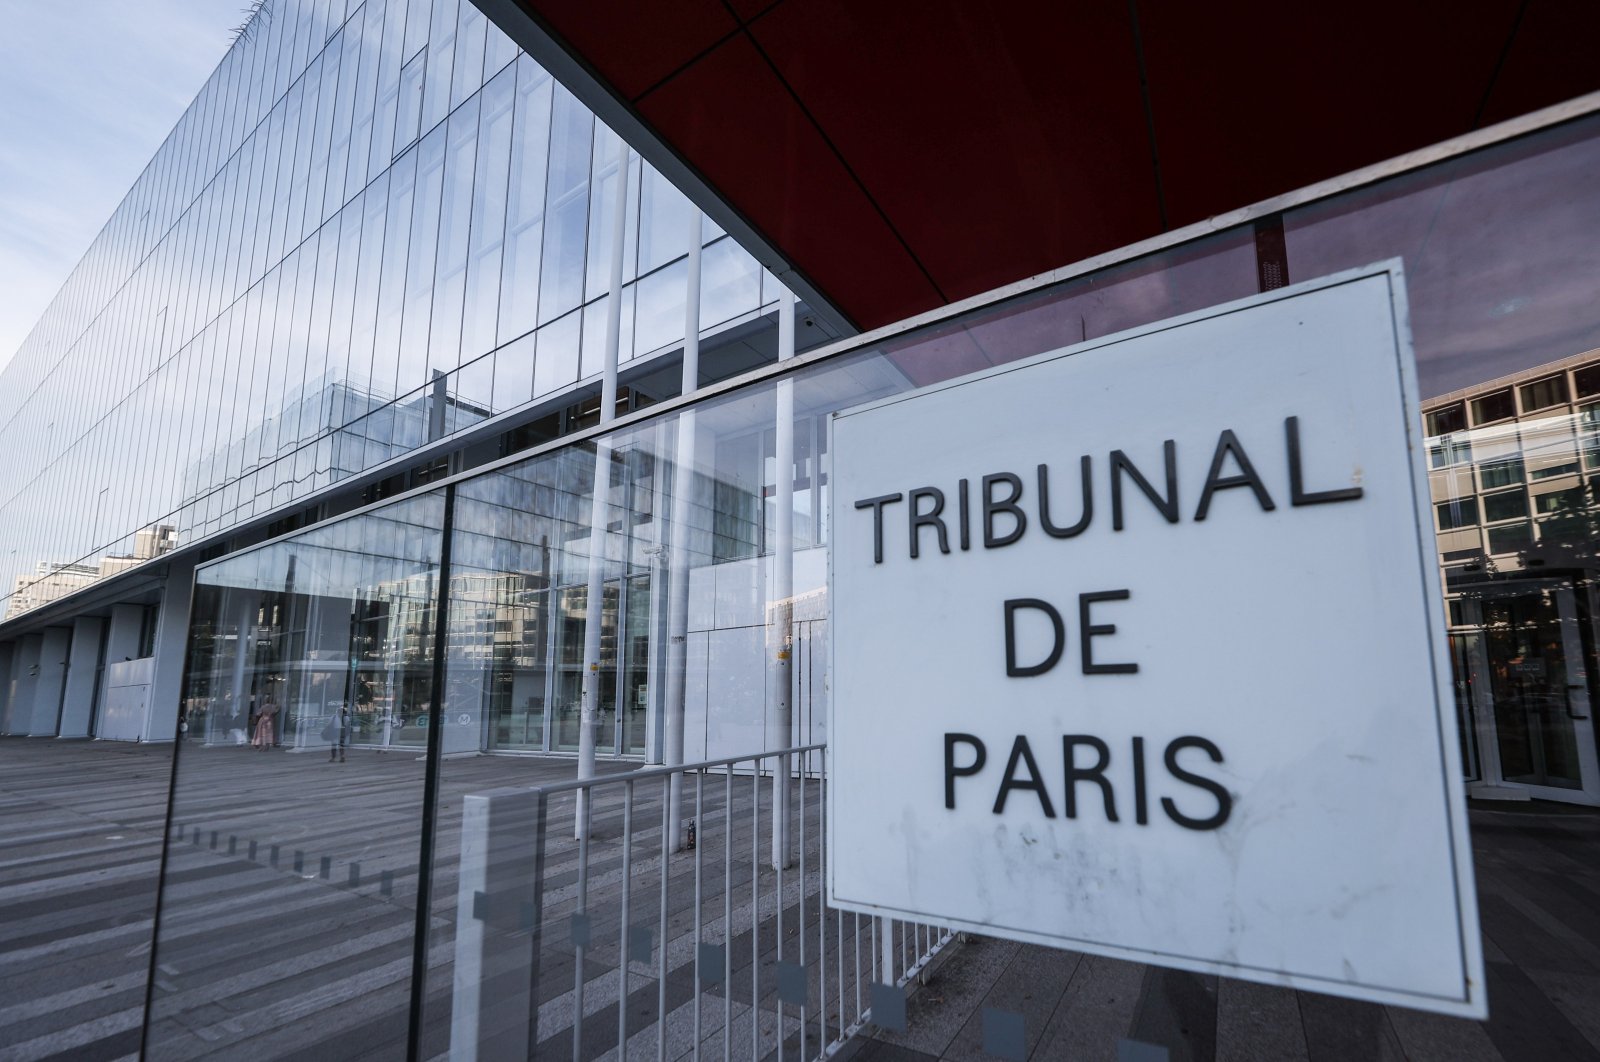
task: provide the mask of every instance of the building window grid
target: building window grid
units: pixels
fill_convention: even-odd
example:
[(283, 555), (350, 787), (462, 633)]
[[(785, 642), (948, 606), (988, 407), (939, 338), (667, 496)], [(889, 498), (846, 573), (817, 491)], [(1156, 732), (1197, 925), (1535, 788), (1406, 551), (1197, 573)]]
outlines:
[[(1430, 470), (1473, 465), (1472, 492), (1435, 500), (1436, 527), (1441, 533), (1479, 528), (1480, 551), (1454, 551), (1445, 561), (1452, 566), (1478, 564), (1486, 557), (1515, 553), (1545, 541), (1546, 527), (1570, 512), (1574, 498), (1582, 509), (1600, 479), (1600, 402), (1589, 401), (1600, 384), (1600, 361), (1593, 361), (1464, 400), (1460, 405), (1473, 410), (1474, 427), (1463, 440), (1446, 434), (1429, 438)], [(1479, 456), (1475, 463), (1470, 456), (1470, 435), (1484, 425), (1511, 429), (1518, 441), (1515, 455)], [(1534, 432), (1545, 437), (1552, 463), (1532, 468), (1524, 446), (1531, 424)], [(1480, 421), (1475, 403), (1485, 397), (1516, 402), (1512, 415), (1496, 417), (1501, 405), (1490, 406), (1488, 418)], [(1515, 494), (1523, 500), (1520, 513), (1502, 503), (1501, 516), (1490, 515), (1490, 499), (1506, 499)], [(1447, 404), (1423, 412), (1430, 429), (1440, 423), (1435, 416), (1452, 408)], [(1481, 519), (1465, 519), (1468, 513), (1476, 513)], [(1570, 452), (1572, 461), (1558, 460)]]
[[(296, 25), (294, 61), (282, 64), (282, 45), (291, 19), (275, 18), (269, 32), (251, 37), (251, 62), (263, 68), (276, 61), (278, 73), (295, 71), (280, 89), (275, 76), (273, 93), (261, 93), (261, 109), (247, 119), (238, 117), (238, 95), (245, 63), (232, 52), (152, 162), (128, 201), (107, 226), (107, 235), (118, 242), (138, 237), (137, 263), (65, 354), (42, 374), (34, 366), (34, 396), (66, 365), (99, 347), (93, 341), (99, 321), (117, 317), (118, 305), (142, 303), (141, 294), (168, 286), (195, 294), (177, 309), (179, 326), (168, 325), (154, 340), (147, 359), (157, 366), (132, 393), (126, 393), (85, 429), (53, 435), (62, 442), (50, 449), (53, 460), (33, 478), (34, 489), (62, 477), (62, 457), (81, 443), (145, 433), (154, 427), (156, 409), (166, 408), (168, 391), (182, 396), (175, 437), (182, 442), (169, 452), (161, 468), (133, 465), (133, 474), (156, 483), (170, 479), (173, 486), (146, 492), (173, 498), (180, 506), (157, 518), (171, 517), (180, 511), (198, 515), (198, 530), (226, 526), (226, 513), (219, 512), (219, 500), (225, 494), (250, 494), (241, 481), (272, 454), (277, 484), (288, 478), (286, 458), (314, 448), (320, 455), (334, 448), (323, 435), (336, 429), (330, 418), (305, 411), (308, 423), (321, 430), (297, 432), (274, 453), (265, 443), (255, 452), (248, 445), (248, 430), (241, 426), (238, 441), (223, 439), (220, 432), (244, 418), (224, 416), (211, 398), (240, 371), (267, 376), (267, 389), (277, 397), (305, 392), (307, 371), (293, 372), (309, 348), (309, 337), (291, 343), (294, 361), (279, 361), (285, 351), (281, 341), (260, 344), (267, 356), (240, 363), (234, 338), (253, 328), (258, 340), (283, 302), (274, 298), (271, 314), (261, 305), (270, 279), (310, 247), (310, 238), (326, 239), (323, 227), (359, 200), (348, 196), (332, 215), (327, 210), (338, 199), (325, 160), (335, 121), (355, 123), (355, 117), (316, 105), (326, 86), (339, 86), (348, 55), (360, 69), (382, 70), (382, 39), (367, 49), (352, 19), (369, 17), (375, 26), (387, 26), (387, 19), (360, 6), (328, 33), (320, 48), (310, 48), (311, 33)], [(156, 200), (165, 204), (165, 228), (150, 236), (130, 225), (131, 208), (150, 201), (150, 189), (162, 189)], [(501, 45), (502, 64), (485, 63), (472, 84), (461, 102), (475, 101), (490, 66), (509, 67), (518, 51)], [(108, 266), (110, 259), (103, 239), (86, 257), (84, 266)], [(294, 282), (293, 301), (324, 297), (313, 272), (309, 292)], [(285, 176), (301, 169), (324, 180), (294, 195), (300, 182)], [(135, 517), (132, 491), (111, 526), (127, 526)], [(642, 181), (637, 181), (630, 197), (629, 229), (636, 229)], [(629, 289), (637, 278), (637, 237), (630, 241)], [(176, 280), (159, 280), (157, 261), (182, 273)], [(508, 344), (484, 352), (462, 352), (455, 369), (466, 368), (460, 359), (476, 353), (474, 365)], [(9, 505), (31, 489), (26, 483), (11, 491)], [(333, 474), (329, 461), (314, 465), (314, 475)], [(175, 187), (156, 179), (169, 171), (179, 180)], [(52, 313), (51, 326), (67, 325), (62, 313)], [(87, 269), (78, 269), (70, 282), (82, 285)], [(277, 433), (286, 438), (286, 416), (279, 416)], [(477, 26), (483, 17), (468, 12), (461, 17)], [(21, 402), (17, 410), (38, 411), (38, 403)], [(287, 125), (284, 136), (270, 138), (273, 129)], [(580, 312), (596, 302), (591, 298), (569, 313)], [(382, 87), (373, 78), (374, 107)], [(205, 279), (200, 292), (188, 280)], [(119, 459), (130, 461), (131, 454), (123, 448)], [(345, 90), (336, 90), (339, 101), (348, 97)], [(479, 46), (474, 28), (470, 47)], [(149, 218), (149, 208), (142, 208), (138, 216)], [(90, 553), (102, 544), (87, 542)], [(189, 489), (190, 472), (198, 476)], [(427, 45), (421, 41), (413, 58)], [(370, 134), (378, 136), (376, 119)], [(650, 272), (668, 269), (673, 261)], [(559, 326), (563, 317), (546, 323)], [(181, 524), (193, 522), (179, 514)]]

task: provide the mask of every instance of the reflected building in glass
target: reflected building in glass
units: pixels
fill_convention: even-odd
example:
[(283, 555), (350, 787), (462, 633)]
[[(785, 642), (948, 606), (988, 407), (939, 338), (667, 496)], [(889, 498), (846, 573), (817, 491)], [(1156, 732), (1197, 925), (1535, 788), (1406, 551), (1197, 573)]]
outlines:
[[(518, 951), (518, 1017), (542, 1036), (517, 1057), (601, 1057), (626, 1031), (579, 1035), (585, 983), (625, 993), (634, 944), (662, 973), (622, 1005), (590, 1002), (611, 1024), (665, 1006), (677, 1058), (706, 988), (700, 948), (783, 939), (784, 904), (733, 895), (733, 865), (756, 875), (753, 848), (732, 856), (735, 770), (721, 771), (681, 818), (727, 831), (694, 897), (728, 907), (714, 939), (631, 935), (682, 916), (668, 901), (673, 824), (659, 826), (654, 898), (587, 922), (574, 862), (550, 863), (539, 887), (559, 919), (498, 910), (472, 878), (471, 798), (573, 770), (571, 756), (591, 753), (606, 771), (741, 758), (794, 746), (797, 792), (826, 773), (831, 413), (1310, 279), (1397, 259), (1403, 268), (1424, 422), (1414, 425), (1432, 494), (1464, 761), (1475, 798), (1600, 805), (1596, 736), (1600, 427), (1600, 119), (1592, 108), (1302, 196), (1240, 224), (1203, 226), (1000, 290), (906, 326), (842, 340), (465, 0), (267, 0), (230, 50), (0, 380), (0, 592), (0, 733), (171, 742), (176, 749), (145, 1057), (440, 1057), (478, 1033), (460, 1022), (495, 979), (466, 961), (497, 924)], [(832, 1037), (859, 1020), (873, 965), (854, 973), (855, 1011), (815, 990), (809, 1027)], [(608, 886), (632, 880), (613, 844), (636, 820), (613, 802), (594, 836)], [(877, 955), (830, 910), (823, 955)], [(816, 901), (822, 884), (815, 861), (778, 886)], [(776, 909), (779, 926), (735, 931), (731, 913)], [(516, 834), (571, 837), (580, 813), (568, 798), (557, 827)], [(1158, 440), (1128, 389), (1130, 437)], [(739, 814), (767, 815), (759, 792)]]
[(1539, 798), (1584, 803), (1600, 801), (1588, 660), (1596, 646), (1600, 556), (1600, 350), (1593, 350), (1435, 398), (1424, 406), (1430, 471), (1429, 477), (1450, 621), (1449, 637), (1464, 762), (1473, 794), (1507, 799)]
[[(681, 389), (668, 361), (683, 344), (689, 244), (699, 244), (698, 311), (706, 382), (772, 359), (778, 283), (501, 32), (471, 2), (272, 0), (260, 6), (0, 378), (0, 443), (19, 456), (0, 471), (0, 616), (16, 622), (0, 641), (26, 671), (122, 661), (128, 605), (167, 605), (154, 701), (166, 701), (181, 665), (189, 560), (295, 529), (460, 468), (565, 433), (597, 416), (610, 301), (618, 301), (619, 410), (638, 409)], [(0, 732), (65, 734), (53, 683), (8, 697)], [(175, 718), (167, 712), (90, 734), (167, 741)], [(626, 157), (620, 243), (617, 190)], [(8, 658), (0, 689), (13, 682)]]

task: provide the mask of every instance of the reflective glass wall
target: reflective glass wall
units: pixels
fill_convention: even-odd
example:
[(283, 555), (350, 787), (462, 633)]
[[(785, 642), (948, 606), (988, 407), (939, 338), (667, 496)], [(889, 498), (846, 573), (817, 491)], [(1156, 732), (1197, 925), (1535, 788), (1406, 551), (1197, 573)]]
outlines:
[[(271, 0), (261, 5), (0, 378), (0, 446), (15, 456), (0, 473), (0, 617), (17, 614), (244, 519), (288, 508), (314, 491), (501, 412), (555, 395), (598, 373), (603, 359), (619, 141), (466, 0)], [(635, 156), (629, 164), (620, 360), (626, 365), (682, 343), (690, 209), (682, 196)], [(777, 298), (777, 288), (748, 255), (707, 222), (701, 326), (711, 331), (754, 314)]]
[(258, 1058), (404, 1056), (417, 907), (428, 877), (419, 872), (424, 816), (424, 766), (415, 753), (368, 759), (359, 786), (338, 773), (350, 744), (388, 733), (397, 744), (420, 744), (433, 694), (444, 497), (436, 491), (230, 559), (199, 573), (182, 718), (186, 728), (164, 868), (157, 971), (150, 984), (148, 1057), (193, 1057), (222, 1050)]
[[(537, 965), (528, 1005), (539, 1017), (536, 1057), (570, 1057), (573, 1007), (601, 1014), (578, 1056), (613, 1051), (617, 984), (633, 984), (636, 1035), (655, 1037), (651, 1008), (661, 987), (672, 1058), (692, 1049), (691, 1028), (719, 1055), (721, 1029), (689, 1025), (687, 1006), (734, 990), (696, 979), (695, 948), (673, 937), (661, 986), (621, 948), (586, 949), (577, 923), (513, 914), (498, 924), (461, 870), (470, 858), (469, 797), (571, 777), (571, 759), (454, 753), (568, 751), (578, 744), (582, 671), (593, 663), (600, 684), (596, 740), (604, 771), (657, 760), (680, 710), (686, 762), (826, 740), (829, 504), (825, 417), (836, 410), (1298, 281), (1394, 257), (1405, 267), (1429, 464), (1467, 769), (1492, 1018), (1476, 1023), (1047, 949), (968, 942), (982, 1005), (1015, 1019), (1026, 1057), (1115, 1057), (1123, 1041), (1165, 1046), (1176, 1057), (1406, 1057), (1453, 1044), (1452, 1057), (1535, 1059), (1600, 1054), (1590, 1001), (1600, 940), (1590, 903), (1600, 887), (1600, 779), (1590, 707), (1597, 695), (1596, 499), (1590, 488), (1600, 324), (1591, 281), (1600, 274), (1600, 118), (1590, 117), (1077, 278), (584, 439), (453, 481), (447, 494), (405, 499), (202, 570), (196, 608), (155, 969), (184, 972), (237, 935), (225, 910), (253, 911), (254, 889), (283, 890), (284, 934), (315, 923), (249, 983), (271, 1001), (252, 1026), (179, 986), (156, 1014), (187, 1035), (315, 1050), (338, 1048), (345, 995), (326, 988), (350, 970), (409, 1000), (418, 1051), (429, 1058), (452, 1050), (456, 1003), (485, 989), (461, 945), (500, 932)], [(300, 911), (378, 909), (392, 900), (350, 882), (347, 821), (380, 839), (407, 837), (429, 886), (418, 935), (365, 936), (361, 921), (305, 923)], [(386, 524), (430, 505), (424, 527), (450, 529), (436, 570), (417, 560), (395, 573)], [(689, 853), (639, 891), (631, 919), (680, 926)], [(263, 804), (306, 854), (298, 866), (227, 846)], [(876, 1033), (938, 1054), (978, 1035), (972, 1022)], [(776, 648), (792, 654), (789, 731), (775, 733), (768, 715)], [(605, 882), (621, 882), (614, 815), (597, 838)], [(545, 896), (572, 896), (571, 863), (551, 864)], [(1143, 432), (1136, 380), (1123, 395), (1132, 432)], [(445, 590), (444, 630), (429, 626), (439, 579)], [(793, 540), (778, 542), (778, 505), (791, 506)], [(571, 837), (570, 802), (543, 836)], [(347, 570), (320, 557), (337, 547), (362, 560)], [(792, 592), (780, 601), (776, 566), (792, 571)], [(263, 690), (278, 708), (263, 733)], [(1063, 417), (1083, 397), (1061, 395)]]

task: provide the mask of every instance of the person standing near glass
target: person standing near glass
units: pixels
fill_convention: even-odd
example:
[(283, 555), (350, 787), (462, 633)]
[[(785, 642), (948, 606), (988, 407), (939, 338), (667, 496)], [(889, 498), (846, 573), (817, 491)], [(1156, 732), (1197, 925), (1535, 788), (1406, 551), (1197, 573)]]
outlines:
[(260, 708), (257, 718), (252, 744), (256, 748), (264, 751), (276, 744), (276, 730), (275, 719), (279, 709), (272, 695), (268, 694)]
[(330, 742), (330, 762), (345, 762), (349, 736), (350, 716), (346, 705), (340, 704), (330, 718), (322, 733), (323, 738)]

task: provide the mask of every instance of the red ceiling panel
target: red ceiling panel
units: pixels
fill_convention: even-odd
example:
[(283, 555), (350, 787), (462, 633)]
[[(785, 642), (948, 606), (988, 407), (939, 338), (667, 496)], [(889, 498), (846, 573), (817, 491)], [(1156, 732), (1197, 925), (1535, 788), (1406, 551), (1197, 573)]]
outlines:
[(1600, 3), (1595, 0), (1531, 0), (1518, 26), (1517, 33), (1483, 112), (1483, 125), (1502, 121), (1600, 89)]
[(1519, 0), (1482, 0), (1473, 4), (1430, 2), (1358, 5), (1353, 9), (1262, 0), (1222, 5), (1168, 0), (1141, 4), (1138, 9), (1169, 225), (1179, 226), (1470, 131), (1516, 17)]
[(834, 295), (842, 309), (866, 328), (887, 323), (940, 303), (938, 293), (748, 39), (740, 36), (731, 39), (640, 102), (640, 111), (725, 197), (734, 208), (750, 218), (823, 290)]
[(752, 21), (768, 10), (785, 0), (728, 0), (728, 5), (734, 12), (740, 20), (747, 22)]
[(564, 0), (519, 0), (608, 87), (633, 102), (634, 115), (841, 311), (865, 327), (878, 325), (1133, 242), (1161, 229), (1188, 224), (1600, 88), (1592, 44), (1600, 37), (1600, 0), (1350, 1), (1337, 7), (1248, 0), (1222, 5), (1175, 0), (1017, 0), (999, 5), (960, 0), (698, 0), (618, 8)]
[(720, 0), (676, 0), (672, 3), (629, 4), (625, 10), (582, 0), (541, 0), (525, 5), (537, 11), (543, 20), (627, 99), (635, 99), (737, 28), (737, 24)]
[(862, 5), (843, 0), (786, 0), (751, 26), (751, 31), (789, 86), (948, 299), (958, 299), (1160, 231), (1157, 198), (1139, 92), (1137, 63), (1124, 0), (984, 6), (950, 0)]

